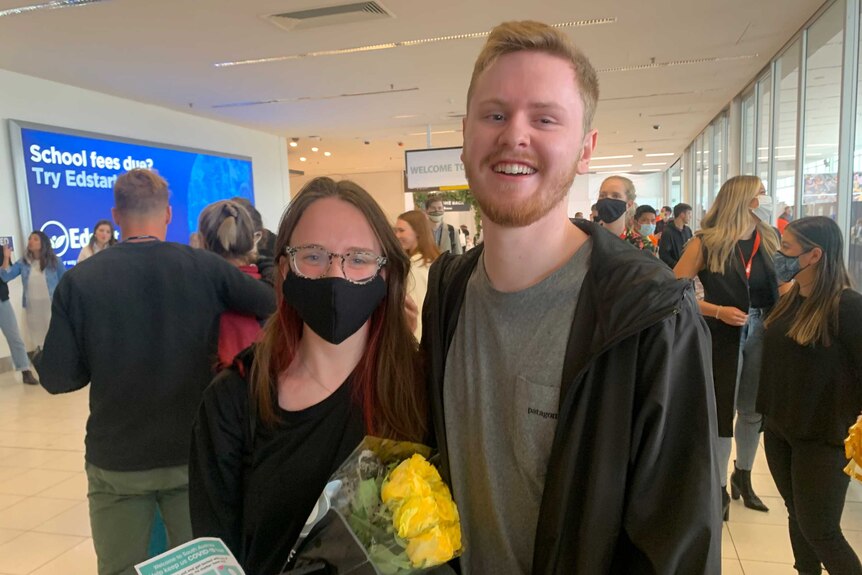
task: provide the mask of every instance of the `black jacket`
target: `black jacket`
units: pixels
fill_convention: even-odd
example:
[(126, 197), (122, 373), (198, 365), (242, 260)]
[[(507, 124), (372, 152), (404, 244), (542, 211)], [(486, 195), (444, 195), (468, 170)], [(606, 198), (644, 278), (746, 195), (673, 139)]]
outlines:
[[(676, 280), (665, 265), (612, 236), (593, 223), (579, 220), (574, 224), (593, 237), (591, 264), (580, 292), (564, 362), (559, 415), (539, 517), (532, 574), (720, 574), (720, 492), (717, 461), (711, 448), (717, 435), (709, 336), (688, 281)], [(433, 423), (444, 478), (449, 480), (449, 461), (443, 407), (444, 368), (468, 282), (483, 250), (479, 247), (460, 257), (441, 256), (431, 268), (426, 301), (424, 305), (422, 346), (428, 361), (428, 381)]]
[(681, 231), (673, 224), (671, 220), (664, 226), (659, 244), (659, 258), (671, 268), (675, 267), (682, 255), (684, 248), (687, 243), (693, 236), (691, 229), (685, 225)]

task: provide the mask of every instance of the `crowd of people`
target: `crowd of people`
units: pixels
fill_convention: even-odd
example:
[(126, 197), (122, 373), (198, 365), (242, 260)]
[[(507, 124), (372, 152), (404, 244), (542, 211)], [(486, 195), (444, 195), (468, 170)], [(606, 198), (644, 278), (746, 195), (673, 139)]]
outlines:
[[(587, 173), (598, 135), (592, 125), (598, 99), (597, 74), (587, 58), (558, 30), (536, 22), (508, 22), (493, 29), (475, 64), (467, 96), (463, 156), (468, 182), (482, 213), (482, 243), (471, 241), (469, 230), (446, 223), (442, 196), (430, 195), (424, 206), (389, 221), (370, 193), (352, 182), (313, 178), (293, 197), (273, 235), (251, 204), (235, 197), (204, 208), (195, 240), (201, 249), (165, 241), (171, 215), (167, 183), (154, 172), (137, 168), (116, 179), (112, 217), (122, 233), (115, 244), (112, 223), (101, 220), (80, 263), (66, 274), (41, 232), (31, 234), (25, 256), (13, 264), (6, 248), (0, 277), (5, 283), (21, 275), (30, 335), (40, 347), (33, 359), (43, 387), (53, 394), (91, 387), (85, 454), (92, 533), (101, 575), (124, 575), (147, 556), (154, 514), (160, 511), (171, 547), (196, 536), (221, 537), (251, 575), (279, 575), (328, 478), (366, 434), (429, 443), (439, 451), (438, 466), (458, 505), (465, 549), (456, 566), (461, 573), (719, 574), (722, 526), (733, 498), (768, 513), (750, 479), (762, 431), (768, 465), (785, 504), (796, 569), (802, 574), (862, 575), (862, 566), (839, 528), (849, 477), (843, 473), (843, 438), (862, 410), (862, 296), (852, 289), (844, 263), (841, 231), (829, 217), (806, 217), (773, 228), (772, 200), (757, 176), (737, 176), (725, 182), (697, 231), (691, 232), (691, 206), (638, 206), (633, 181), (617, 175), (603, 181), (590, 218), (568, 218), (566, 197), (575, 176)], [(35, 381), (13, 318), (7, 295), (0, 303), (0, 323), (27, 384)]]

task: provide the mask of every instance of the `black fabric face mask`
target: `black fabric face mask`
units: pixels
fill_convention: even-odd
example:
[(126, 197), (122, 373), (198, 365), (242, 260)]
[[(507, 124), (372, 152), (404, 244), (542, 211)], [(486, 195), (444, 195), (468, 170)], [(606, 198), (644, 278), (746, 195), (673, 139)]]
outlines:
[(370, 283), (359, 285), (342, 278), (332, 277), (313, 280), (304, 278), (291, 271), (283, 282), (282, 290), (286, 302), (297, 311), (302, 320), (319, 336), (330, 343), (338, 345), (359, 330), (375, 311), (387, 292), (385, 280), (378, 274)]
[(596, 204), (599, 220), (605, 223), (612, 223), (619, 219), (625, 212), (627, 208), (627, 203), (623, 200), (608, 198), (603, 198), (598, 200)]

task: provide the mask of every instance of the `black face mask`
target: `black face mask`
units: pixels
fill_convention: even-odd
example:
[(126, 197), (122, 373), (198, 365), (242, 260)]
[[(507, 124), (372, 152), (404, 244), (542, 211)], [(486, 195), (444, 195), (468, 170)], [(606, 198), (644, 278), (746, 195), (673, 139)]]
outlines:
[(343, 278), (332, 277), (313, 280), (301, 277), (291, 270), (283, 282), (282, 290), (286, 302), (297, 311), (302, 320), (319, 336), (330, 343), (338, 345), (359, 330), (371, 316), (386, 295), (386, 282), (379, 274), (369, 283), (362, 285), (354, 284)]
[(612, 223), (619, 219), (625, 212), (627, 208), (627, 204), (624, 200), (620, 200), (611, 198), (603, 198), (598, 200), (596, 204), (599, 220), (605, 223)]

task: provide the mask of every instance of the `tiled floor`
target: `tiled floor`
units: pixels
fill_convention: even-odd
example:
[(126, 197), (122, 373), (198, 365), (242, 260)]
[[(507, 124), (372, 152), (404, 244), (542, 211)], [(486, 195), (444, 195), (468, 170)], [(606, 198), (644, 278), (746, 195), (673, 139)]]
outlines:
[[(83, 469), (83, 437), (88, 408), (86, 391), (52, 397), (39, 387), (22, 385), (18, 375), (3, 372), (0, 376), (0, 575), (96, 575), (96, 560), (91, 541), (86, 496), (86, 479)], [(760, 449), (754, 470), (753, 481), (757, 492), (772, 510), (767, 514), (745, 509), (740, 502), (733, 502), (729, 522), (725, 524), (722, 545), (723, 573), (727, 575), (795, 575), (783, 507)], [(862, 484), (852, 482), (842, 522), (846, 536), (858, 553), (862, 554)]]

